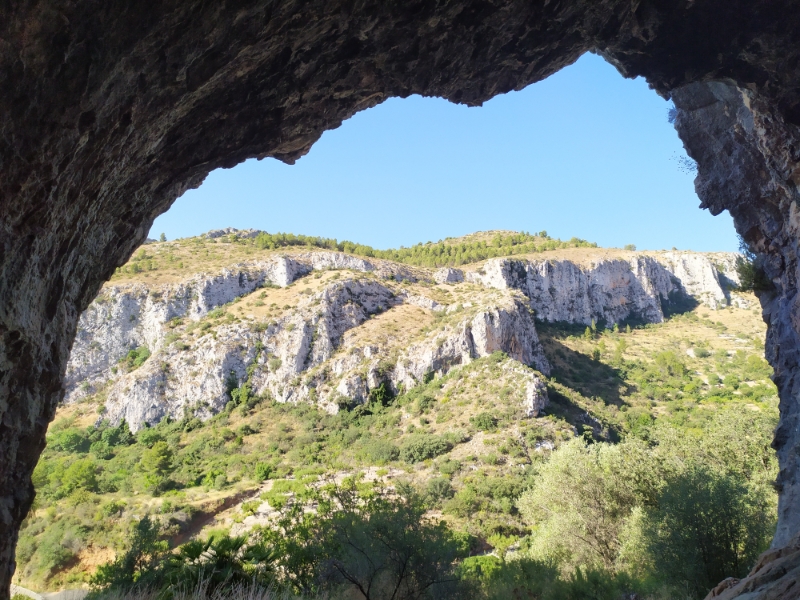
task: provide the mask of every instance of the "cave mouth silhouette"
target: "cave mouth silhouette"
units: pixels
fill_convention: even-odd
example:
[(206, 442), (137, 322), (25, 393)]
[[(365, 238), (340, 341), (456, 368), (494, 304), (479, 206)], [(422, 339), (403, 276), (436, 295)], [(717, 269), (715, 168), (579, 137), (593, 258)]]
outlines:
[(154, 219), (187, 189), (198, 186), (210, 171), (252, 158), (274, 157), (290, 163), (301, 157), (322, 134), (357, 112), (395, 96), (432, 95), (470, 106), (543, 79), (594, 50), (626, 76), (643, 76), (656, 92), (675, 101), (677, 132), (698, 168), (696, 189), (704, 207), (714, 214), (729, 210), (739, 233), (762, 256), (764, 275), (772, 286), (759, 293), (768, 330), (766, 351), (781, 398), (781, 420), (773, 442), (780, 462), (778, 527), (773, 544), (775, 550), (753, 584), (762, 596), (790, 583), (776, 565), (800, 554), (793, 541), (800, 532), (800, 319), (795, 318), (800, 302), (797, 291), (799, 221), (796, 208), (800, 169), (800, 14), (791, 0), (691, 0), (667, 4), (658, 0), (571, 0), (563, 2), (516, 0), (454, 0), (448, 3), (315, 0), (306, 2), (249, 0), (201, 4), (179, 0), (157, 4), (28, 1), (0, 6), (0, 387), (0, 600), (8, 599), (18, 530), (35, 497), (30, 475), (45, 444), (46, 429), (63, 394), (61, 382), (79, 317), (103, 284), (145, 239)]

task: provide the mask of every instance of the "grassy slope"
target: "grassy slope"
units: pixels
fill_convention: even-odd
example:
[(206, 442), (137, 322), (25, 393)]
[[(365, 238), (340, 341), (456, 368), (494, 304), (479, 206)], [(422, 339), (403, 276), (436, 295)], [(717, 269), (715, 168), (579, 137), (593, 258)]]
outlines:
[[(551, 448), (579, 433), (607, 440), (642, 431), (655, 419), (666, 419), (691, 432), (710, 415), (722, 411), (759, 411), (777, 418), (777, 398), (763, 354), (764, 325), (752, 297), (754, 308), (713, 311), (701, 307), (662, 323), (620, 332), (584, 333), (583, 328), (539, 324), (539, 333), (554, 370), (549, 386), (551, 405), (539, 419), (524, 419), (512, 362), (500, 355), (482, 359), (422, 386), (384, 406), (376, 404), (331, 416), (308, 406), (278, 405), (267, 399), (222, 413), (204, 424), (194, 420), (162, 425), (140, 436), (135, 443), (113, 445), (107, 455), (88, 450), (101, 396), (60, 410), (35, 480), (40, 496), (21, 534), (16, 581), (35, 589), (53, 589), (80, 581), (124, 545), (129, 525), (145, 514), (158, 514), (169, 527), (176, 543), (215, 527), (234, 527), (269, 501), (273, 506), (300, 486), (348, 473), (360, 472), (429, 489), (437, 508), (452, 524), (496, 545), (526, 532), (513, 504)], [(154, 270), (118, 274), (111, 283), (171, 281), (201, 270), (208, 272), (234, 262), (260, 258), (270, 253), (245, 244), (191, 240), (146, 246)], [(192, 326), (179, 326), (178, 335), (187, 342), (212, 332), (213, 324), (235, 320), (266, 321), (292, 309), (304, 294), (348, 273), (328, 272), (307, 277), (286, 289), (261, 289)], [(409, 305), (391, 309), (347, 333), (346, 345), (373, 342), (402, 347), (456, 315), (438, 316)], [(155, 496), (141, 468), (143, 456), (158, 438), (165, 440), (174, 453), (171, 490)], [(483, 289), (465, 283), (457, 286), (418, 286), (426, 295), (446, 303), (467, 302)], [(436, 457), (417, 461), (409, 442), (432, 454), (449, 449)], [(255, 481), (258, 469), (271, 471), (267, 482)], [(75, 464), (93, 470), (89, 478)], [(552, 255), (577, 252), (563, 249)]]

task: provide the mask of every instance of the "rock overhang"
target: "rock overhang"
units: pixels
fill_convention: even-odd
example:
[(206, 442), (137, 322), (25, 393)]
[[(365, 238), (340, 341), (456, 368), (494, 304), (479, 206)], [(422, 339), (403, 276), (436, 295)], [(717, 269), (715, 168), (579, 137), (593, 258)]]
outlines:
[(794, 434), (800, 414), (796, 353), (800, 343), (796, 322), (798, 234), (794, 215), (800, 159), (800, 14), (792, 1), (699, 0), (676, 2), (605, 0), (536, 3), (520, 0), (491, 0), (432, 3), (249, 1), (200, 5), (178, 1), (156, 4), (30, 1), (0, 8), (0, 358), (0, 490), (11, 490), (0, 497), (0, 599), (7, 594), (17, 530), (34, 497), (29, 475), (43, 446), (47, 424), (63, 393), (61, 384), (79, 315), (110, 276), (143, 240), (154, 218), (214, 168), (232, 166), (248, 158), (272, 156), (290, 163), (303, 155), (325, 130), (338, 126), (351, 115), (393, 96), (434, 95), (471, 105), (543, 79), (591, 50), (602, 54), (625, 76), (643, 76), (660, 95), (674, 98), (679, 110), (677, 129), (698, 167), (697, 189), (703, 203), (714, 213), (730, 209), (739, 232), (764, 256), (764, 270), (773, 287), (761, 293), (768, 326), (767, 352), (781, 393), (782, 426), (776, 443), (782, 467), (780, 521), (776, 545), (785, 544), (800, 528), (800, 440)]

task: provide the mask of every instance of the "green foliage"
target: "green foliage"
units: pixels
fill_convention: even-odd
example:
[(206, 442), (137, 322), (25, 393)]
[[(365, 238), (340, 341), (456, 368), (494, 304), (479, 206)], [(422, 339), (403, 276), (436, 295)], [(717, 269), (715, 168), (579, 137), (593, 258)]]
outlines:
[(166, 441), (157, 441), (148, 449), (143, 452), (138, 468), (143, 473), (148, 489), (155, 493), (159, 493), (166, 487), (169, 474), (174, 470), (173, 457), (173, 453)]
[(99, 590), (117, 589), (121, 590), (130, 589), (136, 584), (144, 588), (154, 584), (160, 576), (159, 566), (164, 562), (168, 553), (168, 543), (160, 539), (160, 526), (148, 517), (143, 517), (132, 529), (128, 549), (113, 562), (99, 566), (95, 574), (90, 581), (93, 587)]
[(48, 446), (58, 451), (74, 453), (84, 451), (89, 447), (88, 438), (83, 431), (73, 428), (69, 428), (57, 432), (48, 438)]
[(770, 484), (777, 471), (775, 458), (769, 449), (769, 429), (758, 424), (765, 418), (759, 415), (744, 418), (722, 415), (707, 424), (701, 436), (686, 437), (673, 426), (660, 425), (649, 430), (650, 444), (631, 437), (618, 445), (589, 444), (576, 440), (562, 446), (540, 470), (532, 488), (519, 499), (519, 511), (534, 528), (530, 546), (532, 558), (556, 563), (566, 573), (582, 566), (597, 570), (651, 577), (677, 589), (689, 589), (700, 596), (724, 577), (745, 575), (756, 556), (766, 548), (774, 528), (775, 496)]
[(739, 248), (741, 256), (737, 257), (736, 268), (737, 274), (740, 280), (739, 287), (740, 291), (761, 291), (770, 289), (773, 285), (764, 271), (762, 259), (754, 252), (750, 248), (749, 244), (739, 235)]
[(452, 444), (443, 437), (433, 434), (418, 433), (410, 436), (405, 440), (400, 448), (400, 459), (409, 463), (414, 463), (433, 458), (447, 452), (452, 448)]
[(191, 541), (179, 547), (175, 553), (170, 552), (167, 542), (163, 540), (161, 526), (146, 516), (133, 527), (130, 544), (126, 552), (111, 563), (100, 566), (91, 580), (94, 595), (100, 597), (113, 591), (121, 593), (147, 589), (157, 591), (160, 598), (171, 598), (178, 591), (196, 590), (202, 584), (208, 597), (241, 584), (252, 583), (267, 586), (274, 581), (272, 564), (274, 559), (273, 552), (262, 543), (247, 544), (247, 536), (231, 537), (226, 535), (211, 537), (206, 541)]
[(262, 462), (256, 463), (255, 472), (255, 477), (257, 481), (264, 481), (269, 479), (273, 469), (272, 465), (268, 463)]
[(90, 458), (76, 460), (63, 472), (61, 489), (63, 494), (66, 495), (80, 489), (92, 492), (97, 491), (97, 475), (98, 469), (94, 460)]
[(275, 547), (279, 570), (298, 592), (339, 591), (369, 600), (396, 598), (409, 599), (457, 597), (467, 591), (460, 585), (455, 573), (456, 561), (467, 551), (463, 544), (443, 522), (430, 521), (425, 515), (425, 503), (416, 495), (396, 496), (374, 488), (359, 488), (355, 481), (349, 480), (338, 486), (330, 486), (314, 495), (314, 500), (319, 508), (317, 514), (308, 514), (298, 503), (286, 507), (277, 529), (263, 530), (263, 539)]
[(497, 425), (497, 420), (495, 416), (487, 412), (482, 412), (470, 418), (471, 424), (477, 429), (481, 431), (491, 431), (495, 429)]
[(129, 350), (125, 357), (120, 360), (119, 365), (127, 371), (131, 371), (136, 369), (143, 365), (146, 360), (150, 357), (150, 350), (144, 346), (143, 346)]
[(396, 445), (390, 441), (383, 438), (370, 438), (362, 447), (361, 454), (369, 463), (379, 465), (384, 465), (398, 458), (400, 452)]
[(546, 251), (574, 247), (596, 247), (596, 244), (577, 238), (573, 238), (567, 241), (552, 239), (545, 235), (532, 235), (525, 233), (499, 233), (488, 243), (484, 241), (465, 241), (451, 243), (447, 240), (436, 243), (421, 243), (408, 248), (380, 250), (368, 246), (347, 241), (339, 242), (333, 239), (282, 233), (272, 234), (262, 232), (252, 242), (242, 241), (242, 243), (252, 243), (259, 249), (272, 249), (295, 246), (307, 246), (335, 250), (363, 256), (381, 258), (407, 264), (430, 267), (453, 266), (478, 262), (489, 258)]
[(750, 489), (738, 479), (702, 466), (694, 466), (687, 471), (670, 478), (645, 524), (645, 541), (659, 577), (677, 587), (691, 589), (699, 598), (726, 577), (745, 577), (759, 555), (768, 545), (774, 532), (773, 504), (763, 488)]

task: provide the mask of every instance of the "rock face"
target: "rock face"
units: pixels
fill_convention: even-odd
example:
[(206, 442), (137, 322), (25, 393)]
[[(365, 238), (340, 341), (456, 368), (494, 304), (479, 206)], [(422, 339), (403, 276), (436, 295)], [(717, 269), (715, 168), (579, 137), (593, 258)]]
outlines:
[[(355, 257), (325, 252), (314, 252), (229, 268), (220, 275), (193, 276), (186, 283), (158, 286), (108, 286), (82, 316), (65, 381), (67, 402), (78, 401), (87, 394), (102, 390), (106, 398), (104, 417), (117, 424), (124, 418), (134, 430), (168, 416), (181, 419), (188, 412), (203, 419), (219, 411), (230, 401), (230, 389), (246, 382), (251, 394), (268, 395), (281, 402), (315, 402), (334, 412), (342, 405), (365, 402), (371, 390), (385, 384), (393, 391), (412, 388), (428, 377), (446, 374), (450, 369), (496, 352), (503, 352), (519, 363), (549, 375), (549, 364), (545, 358), (525, 298), (510, 290), (500, 295), (475, 293), (470, 311), (458, 305), (451, 310), (429, 298), (403, 290), (402, 266), (385, 263), (379, 267)], [(208, 311), (248, 295), (265, 285), (284, 287), (318, 267), (328, 272), (332, 264), (344, 266), (336, 271), (345, 276), (302, 298), (298, 305), (271, 322), (249, 320), (211, 325)], [(417, 340), (404, 348), (385, 344), (345, 342), (344, 335), (372, 318), (403, 304), (450, 315), (445, 323), (417, 336)], [(547, 397), (543, 380), (527, 368), (519, 371), (528, 391), (525, 412), (533, 417), (543, 408)], [(138, 368), (128, 373), (121, 361), (130, 350), (145, 347), (153, 354)], [(185, 341), (201, 320), (200, 331), (210, 331), (189, 344)], [(357, 274), (381, 270), (386, 278), (364, 279)]]
[(715, 309), (742, 300), (729, 290), (739, 283), (735, 270), (736, 255), (729, 253), (702, 254), (687, 252), (667, 252), (655, 256), (635, 255), (627, 259), (609, 259), (596, 261), (589, 265), (582, 265), (566, 260), (551, 260), (533, 261), (502, 258), (489, 260), (480, 269), (467, 273), (467, 280), (500, 289), (518, 289), (528, 298), (537, 318), (548, 321), (589, 324), (594, 321), (610, 325), (631, 318), (653, 323), (661, 322), (664, 318), (663, 307), (690, 298)]
[[(774, 380), (779, 389), (781, 417), (773, 444), (777, 452), (781, 469), (776, 483), (780, 492), (778, 524), (773, 546), (779, 548), (789, 543), (800, 531), (800, 402), (800, 361), (797, 354), (800, 349), (800, 297), (798, 293), (800, 224), (797, 207), (800, 196), (800, 129), (777, 108), (754, 91), (741, 89), (727, 83), (689, 84), (673, 94), (678, 111), (676, 127), (689, 153), (698, 162), (698, 175), (694, 183), (704, 207), (716, 214), (728, 210), (734, 218), (737, 229), (754, 250), (761, 255), (762, 283), (758, 292), (767, 325), (766, 355), (774, 370)], [(753, 598), (780, 597), (754, 594)]]
[(543, 79), (592, 49), (602, 54), (626, 76), (642, 75), (659, 94), (673, 97), (680, 112), (676, 125), (699, 170), (697, 190), (705, 206), (714, 212), (729, 209), (740, 232), (766, 257), (765, 270), (774, 287), (762, 299), (770, 328), (768, 351), (781, 392), (783, 420), (776, 441), (783, 471), (778, 543), (786, 543), (800, 527), (797, 443), (800, 377), (795, 376), (800, 325), (796, 319), (797, 243), (798, 124), (800, 120), (800, 16), (793, 1), (700, 0), (678, 3), (612, 0), (533, 3), (521, 0), (462, 1), (434, 3), (245, 0), (233, 3), (96, 4), (85, 0), (63, 3), (30, 0), (0, 6), (0, 199), (0, 600), (7, 598), (18, 528), (34, 499), (30, 476), (44, 443), (46, 429), (63, 394), (62, 381), (79, 317), (111, 275), (143, 241), (155, 217), (214, 168), (232, 166), (248, 158), (272, 156), (291, 163), (306, 152), (325, 130), (339, 126), (345, 119), (392, 96), (435, 95), (472, 105)]
[[(104, 417), (116, 424), (125, 419), (134, 430), (168, 416), (179, 419), (188, 412), (203, 419), (221, 410), (230, 399), (231, 387), (247, 382), (250, 392), (285, 402), (315, 402), (334, 412), (342, 405), (365, 402), (371, 391), (385, 383), (391, 391), (408, 390), (428, 378), (500, 351), (518, 363), (548, 375), (551, 369), (538, 340), (533, 315), (542, 320), (589, 324), (593, 319), (609, 326), (629, 317), (652, 323), (663, 321), (662, 307), (678, 299), (704, 300), (715, 306), (730, 301), (735, 255), (663, 252), (655, 257), (641, 253), (630, 254), (628, 259), (600, 259), (586, 265), (564, 260), (491, 259), (465, 277), (480, 288), (452, 288), (465, 280), (462, 270), (440, 269), (431, 275), (451, 289), (471, 289), (469, 302), (442, 304), (425, 295), (425, 287), (403, 287), (412, 280), (430, 281), (430, 272), (384, 261), (374, 263), (348, 254), (319, 251), (275, 256), (222, 269), (218, 274), (197, 274), (175, 284), (156, 285), (132, 284), (107, 287), (82, 315), (65, 377), (66, 403), (100, 391), (106, 396)], [(210, 317), (266, 286), (283, 288), (315, 273), (319, 275), (333, 271), (341, 275), (270, 322), (247, 319), (221, 323)], [(400, 306), (414, 306), (441, 317), (440, 323), (402, 344), (345, 341), (345, 336), (371, 319)], [(547, 400), (542, 379), (522, 368), (519, 379), (529, 392), (526, 413), (534, 417)], [(153, 355), (132, 373), (121, 362), (131, 350), (144, 347)], [(210, 333), (195, 339), (188, 335), (198, 327)]]

